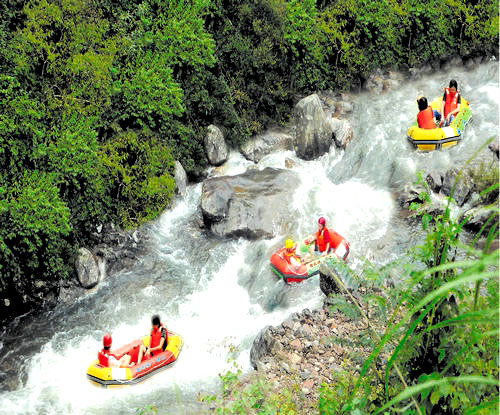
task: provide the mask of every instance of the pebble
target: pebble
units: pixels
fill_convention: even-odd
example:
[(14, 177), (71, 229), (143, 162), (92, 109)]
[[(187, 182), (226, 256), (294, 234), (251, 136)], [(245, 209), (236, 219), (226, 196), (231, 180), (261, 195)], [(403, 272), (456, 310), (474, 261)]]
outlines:
[(289, 374), (290, 373), (290, 369), (289, 365), (285, 362), (281, 362), (281, 369), (282, 369), (287, 373)]

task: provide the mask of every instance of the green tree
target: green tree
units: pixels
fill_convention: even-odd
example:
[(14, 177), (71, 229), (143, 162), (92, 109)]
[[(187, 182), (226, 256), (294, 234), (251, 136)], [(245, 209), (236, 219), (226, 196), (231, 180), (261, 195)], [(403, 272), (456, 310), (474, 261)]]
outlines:
[(0, 221), (2, 225), (0, 232), (0, 283), (1, 291), (6, 291), (13, 295), (10, 300), (16, 303), (21, 303), (26, 300), (21, 297), (26, 292), (35, 293), (39, 287), (36, 282), (53, 281), (55, 274), (59, 279), (70, 275), (69, 259), (72, 253), (71, 244), (68, 240), (70, 232), (70, 211), (64, 202), (60, 198), (54, 175), (34, 170), (24, 172), (18, 183), (11, 183), (8, 189), (0, 186)]

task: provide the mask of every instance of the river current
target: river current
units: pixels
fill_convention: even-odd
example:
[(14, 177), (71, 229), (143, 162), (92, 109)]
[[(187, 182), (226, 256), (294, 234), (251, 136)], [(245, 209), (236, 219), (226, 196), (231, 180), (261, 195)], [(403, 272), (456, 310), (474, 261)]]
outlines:
[[(323, 299), (316, 276), (299, 285), (287, 286), (272, 273), (269, 264), (269, 256), (288, 237), (298, 238), (314, 232), (318, 216), (326, 216), (328, 224), (351, 242), (349, 265), (357, 270), (366, 258), (377, 264), (383, 264), (401, 255), (422, 238), (419, 227), (412, 227), (400, 215), (393, 191), (415, 180), (417, 170), (459, 168), (489, 137), (498, 135), (500, 93), (497, 62), (493, 60), (469, 70), (459, 67), (403, 83), (396, 89), (380, 94), (361, 93), (353, 95), (354, 112), (348, 116), (353, 126), (355, 137), (345, 151), (332, 147), (329, 153), (313, 161), (299, 160), (293, 152), (284, 151), (268, 155), (257, 164), (257, 168), (273, 167), (284, 168), (286, 158), (292, 159), (300, 180), (289, 202), (294, 204), (298, 228), (289, 235), (279, 235), (271, 240), (221, 239), (199, 229), (196, 219), (202, 184), (189, 185), (185, 198), (176, 200), (173, 206), (147, 227), (154, 241), (154, 247), (135, 266), (109, 278), (71, 305), (61, 305), (49, 312), (27, 319), (9, 335), (4, 334), (0, 341), (0, 370), (16, 378), (0, 386), (0, 414), (133, 414), (142, 406), (154, 404), (161, 414), (195, 415), (201, 412), (197, 394), (217, 392), (219, 373), (229, 367), (228, 357), (233, 355), (242, 371), (250, 370), (249, 353), (253, 339), (263, 327), (280, 323), (292, 312), (320, 307)], [(100, 347), (103, 333), (110, 330), (116, 346), (148, 333), (151, 315), (159, 313), (169, 329), (184, 336), (184, 346), (176, 365), (131, 388), (106, 390), (95, 387), (86, 380), (86, 369)], [(451, 77), (457, 79), (462, 95), (470, 101), (473, 120), (467, 127), (461, 143), (454, 148), (427, 153), (413, 151), (406, 139), (406, 132), (417, 113), (415, 98), (422, 90), (430, 100), (441, 93)], [(241, 174), (253, 164), (234, 151), (224, 166), (225, 175)]]

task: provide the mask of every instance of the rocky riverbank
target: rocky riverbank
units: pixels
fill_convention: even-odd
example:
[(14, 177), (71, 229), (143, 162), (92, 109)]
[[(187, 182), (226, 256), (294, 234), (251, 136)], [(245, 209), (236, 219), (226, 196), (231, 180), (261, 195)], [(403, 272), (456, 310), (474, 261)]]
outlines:
[[(317, 412), (321, 385), (335, 383), (338, 375), (343, 373), (352, 378), (360, 372), (361, 366), (372, 350), (371, 345), (372, 330), (382, 332), (382, 326), (374, 316), (374, 309), (363, 304), (358, 300), (368, 293), (366, 288), (355, 289), (354, 297), (340, 290), (331, 277), (331, 273), (323, 269), (320, 278), (320, 284), (324, 293), (338, 292), (335, 296), (325, 296), (322, 307), (316, 310), (305, 309), (300, 312), (292, 314), (278, 326), (266, 326), (255, 339), (250, 354), (251, 363), (255, 370), (251, 373), (241, 377), (238, 382), (232, 384), (230, 393), (225, 398), (225, 404), (230, 406), (250, 394), (255, 385), (259, 385), (259, 394), (265, 395), (267, 399), (272, 400), (279, 396), (282, 407), (293, 407), (296, 414), (309, 414)], [(369, 323), (356, 310), (355, 301), (370, 317)], [(341, 303), (354, 312), (345, 312), (339, 311)], [(387, 350), (379, 356), (379, 360), (387, 360)]]

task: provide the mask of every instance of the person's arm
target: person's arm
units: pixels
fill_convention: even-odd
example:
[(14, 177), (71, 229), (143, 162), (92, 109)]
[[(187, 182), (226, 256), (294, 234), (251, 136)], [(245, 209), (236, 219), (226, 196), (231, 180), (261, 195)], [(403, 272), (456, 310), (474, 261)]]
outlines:
[(330, 247), (330, 243), (329, 241), (326, 245), (326, 246), (325, 250), (324, 255), (327, 255), (329, 252)]
[(304, 241), (305, 244), (308, 245), (312, 243), (316, 240), (316, 237), (314, 233), (312, 236), (307, 237)]
[(162, 350), (163, 344), (165, 340), (165, 338), (163, 337), (161, 337), (160, 342), (158, 346), (150, 350)]
[(145, 356), (149, 354), (152, 349), (151, 347), (152, 341), (152, 337), (150, 334), (149, 339), (149, 346), (147, 347), (145, 347), (145, 352), (144, 354)]
[(459, 95), (457, 99), (457, 108), (454, 110), (450, 112), (449, 116), (457, 114), (460, 110), (461, 106), (461, 96)]

